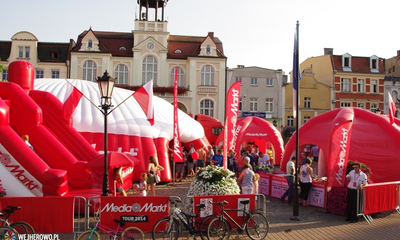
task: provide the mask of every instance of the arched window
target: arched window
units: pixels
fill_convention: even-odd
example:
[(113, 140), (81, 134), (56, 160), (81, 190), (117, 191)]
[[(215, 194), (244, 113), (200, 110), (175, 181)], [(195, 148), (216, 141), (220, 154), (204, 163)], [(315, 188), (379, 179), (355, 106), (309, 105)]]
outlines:
[(169, 79), (171, 79), (170, 83), (171, 81), (171, 86), (174, 86), (175, 72), (177, 69), (178, 73), (177, 75), (178, 79), (178, 85), (179, 87), (183, 87), (184, 85), (184, 73), (182, 68), (177, 66), (175, 67), (173, 67), (171, 71), (171, 78)]
[(96, 75), (97, 66), (95, 62), (91, 60), (88, 60), (84, 62), (83, 67), (82, 79), (85, 80), (91, 81), (95, 81)]
[(126, 51), (126, 48), (123, 46), (122, 46), (118, 49), (121, 51)]
[(182, 50), (180, 49), (176, 49), (174, 52), (174, 53), (179, 54), (183, 53), (182, 52)]
[(157, 85), (157, 62), (155, 58), (151, 56), (147, 56), (143, 61), (142, 68), (142, 84), (144, 84), (148, 82), (152, 79), (153, 79), (153, 85)]
[(115, 68), (115, 76), (117, 79), (116, 85), (117, 84), (127, 84), (128, 82), (128, 67), (126, 65), (122, 64), (118, 64)]
[(208, 115), (209, 116), (214, 117), (214, 103), (213, 101), (209, 99), (205, 99), (200, 102), (200, 114)]
[(87, 47), (90, 48), (92, 48), (92, 40), (89, 40), (88, 43)]
[(209, 65), (206, 65), (202, 67), (201, 72), (201, 85), (215, 86), (214, 85), (214, 71), (213, 67)]

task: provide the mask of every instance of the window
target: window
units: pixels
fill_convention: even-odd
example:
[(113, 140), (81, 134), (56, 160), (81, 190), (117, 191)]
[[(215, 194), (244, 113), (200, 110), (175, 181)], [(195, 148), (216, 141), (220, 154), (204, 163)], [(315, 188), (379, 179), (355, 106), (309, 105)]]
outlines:
[(366, 108), (364, 106), (364, 103), (357, 103), (357, 107), (362, 109)]
[(305, 97), (304, 100), (304, 108), (311, 108), (311, 97)]
[(250, 98), (250, 112), (257, 112), (258, 110), (258, 105), (257, 107), (258, 103), (258, 99), (256, 98)]
[(3, 69), (2, 76), (3, 81), (4, 80), (8, 80), (8, 71), (9, 70)]
[(214, 115), (214, 102), (211, 100), (207, 99), (200, 101), (200, 114), (208, 115), (209, 116), (213, 117)]
[(267, 77), (266, 82), (266, 86), (273, 86), (273, 79), (268, 79)]
[(357, 84), (357, 92), (361, 93), (364, 92), (364, 80), (362, 79), (358, 79)]
[(304, 116), (304, 123), (305, 123), (312, 118), (309, 116)]
[(60, 52), (53, 52), (51, 53), (52, 59), (58, 59), (60, 54), (58, 53)]
[(373, 69), (377, 69), (377, 59), (372, 59), (371, 64), (372, 65), (371, 68)]
[(370, 108), (370, 109), (372, 112), (376, 112), (376, 111), (378, 108), (378, 104), (376, 103), (371, 103)]
[(219, 136), (223, 129), (224, 128), (212, 127), (212, 134), (218, 136)]
[(269, 113), (273, 112), (273, 102), (274, 104), (273, 98), (267, 98), (266, 101), (266, 112), (270, 112)]
[(378, 88), (377, 84), (377, 80), (371, 80), (371, 93), (377, 93), (377, 86)]
[(88, 43), (87, 47), (90, 48), (92, 48), (92, 44), (93, 46), (92, 41), (93, 40), (89, 40)]
[(251, 78), (251, 85), (256, 86), (258, 85), (258, 79), (256, 78)]
[(211, 65), (206, 65), (201, 68), (201, 85), (212, 86), (214, 86), (214, 70)]
[(345, 57), (344, 60), (344, 67), (350, 67), (350, 58), (349, 57)]
[(239, 111), (242, 111), (242, 98), (240, 98), (239, 105)]
[(44, 76), (44, 71), (42, 70), (36, 70), (36, 78), (43, 78)]
[(128, 84), (128, 67), (126, 65), (122, 64), (118, 64), (115, 69), (115, 78), (117, 78), (116, 84)]
[(182, 68), (177, 66), (175, 67), (173, 67), (171, 71), (171, 86), (174, 86), (175, 74), (176, 69), (177, 71), (177, 77), (178, 85), (179, 87), (183, 87), (184, 85), (184, 72)]
[(51, 73), (51, 78), (56, 79), (60, 78), (60, 74), (59, 70), (52, 70)]
[(341, 102), (341, 107), (351, 107), (351, 103), (347, 102)]
[(26, 46), (27, 47), (19, 46), (18, 49), (18, 58), (30, 58), (30, 47)]
[(341, 81), (341, 91), (344, 92), (350, 92), (351, 90), (351, 86), (350, 79), (348, 78), (342, 78)]
[(95, 62), (91, 60), (87, 60), (89, 61), (85, 61), (83, 65), (83, 70), (82, 79), (85, 80), (91, 81), (95, 81), (96, 75), (97, 66)]
[(142, 83), (143, 85), (153, 79), (153, 85), (157, 85), (157, 62), (155, 58), (151, 56), (147, 56), (143, 61), (142, 68)]
[(210, 45), (207, 45), (206, 49), (206, 53), (209, 54), (211, 53), (211, 49)]
[(174, 52), (174, 53), (179, 54), (183, 53), (182, 52), (182, 50), (180, 49), (176, 49)]
[(240, 77), (235, 77), (235, 82), (240, 81), (242, 86), (243, 82), (242, 84), (242, 78)]
[(288, 116), (287, 121), (287, 126), (294, 126), (294, 117), (292, 116)]
[(126, 51), (127, 49), (123, 46), (122, 46), (118, 49), (121, 51)]

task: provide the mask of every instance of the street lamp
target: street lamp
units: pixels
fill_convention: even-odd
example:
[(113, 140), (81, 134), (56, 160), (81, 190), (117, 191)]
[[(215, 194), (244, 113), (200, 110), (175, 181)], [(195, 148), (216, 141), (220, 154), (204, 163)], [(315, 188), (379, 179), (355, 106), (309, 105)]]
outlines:
[(113, 78), (109, 76), (109, 74), (106, 70), (101, 78), (97, 77), (96, 81), (97, 81), (99, 87), (101, 98), (101, 105), (100, 105), (103, 110), (104, 118), (104, 171), (102, 191), (103, 191), (102, 196), (108, 196), (109, 191), (108, 172), (108, 161), (107, 157), (108, 153), (108, 141), (107, 126), (107, 122), (108, 110), (112, 107), (111, 102), (111, 98), (116, 79)]

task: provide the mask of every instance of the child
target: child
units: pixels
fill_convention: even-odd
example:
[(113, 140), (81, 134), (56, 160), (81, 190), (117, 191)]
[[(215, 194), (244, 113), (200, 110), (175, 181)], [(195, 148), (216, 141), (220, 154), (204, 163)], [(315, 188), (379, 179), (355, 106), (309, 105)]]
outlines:
[(139, 196), (147, 196), (147, 173), (142, 173), (140, 177), (141, 180), (139, 186)]
[(256, 173), (255, 174), (253, 186), (253, 194), (259, 194), (259, 183), (260, 175)]
[(115, 168), (113, 171), (114, 177), (114, 181), (116, 184), (116, 189), (115, 189), (117, 193), (121, 193), (123, 196), (127, 196), (127, 195), (125, 191), (122, 186), (123, 184), (123, 180), (121, 174), (121, 167), (119, 168)]

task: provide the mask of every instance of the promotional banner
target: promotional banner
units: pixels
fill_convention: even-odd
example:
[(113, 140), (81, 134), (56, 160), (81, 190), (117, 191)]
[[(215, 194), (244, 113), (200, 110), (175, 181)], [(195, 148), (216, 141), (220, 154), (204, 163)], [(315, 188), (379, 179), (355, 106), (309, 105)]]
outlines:
[(178, 75), (178, 71), (176, 68), (175, 72), (174, 81), (174, 98), (173, 96), (174, 102), (173, 101), (174, 109), (174, 118), (173, 127), (174, 125), (173, 134), (173, 140), (174, 138), (173, 145), (173, 152), (174, 150), (173, 161), (176, 162), (181, 162), (185, 161), (183, 159), (181, 145), (179, 128), (178, 121), (178, 80), (177, 73)]
[(328, 189), (335, 186), (340, 187), (344, 186), (346, 173), (347, 163), (349, 154), (350, 144), (351, 130), (353, 122), (354, 117), (354, 113), (349, 109), (343, 109), (335, 118), (333, 122), (333, 130), (331, 134), (330, 141), (330, 150), (328, 164), (328, 170), (327, 174), (328, 178)]
[[(240, 94), (240, 89), (241, 83), (242, 82), (238, 81), (232, 85), (228, 91), (226, 101), (226, 111), (225, 128), (227, 133), (226, 139), (224, 137), (224, 142), (227, 141), (227, 144), (225, 142), (223, 146), (227, 145), (227, 147), (226, 152), (228, 152), (228, 149), (232, 149), (232, 147), (236, 138), (232, 138), (235, 132), (237, 119), (239, 110)], [(226, 169), (227, 156), (228, 155), (224, 153), (224, 166)]]
[(145, 232), (151, 232), (153, 227), (158, 220), (169, 215), (169, 204), (168, 202), (169, 196), (149, 197), (135, 196), (127, 197), (101, 197), (100, 211), (101, 213), (101, 224), (114, 228), (116, 227), (115, 219), (125, 222), (125, 227), (132, 226), (138, 227)]

